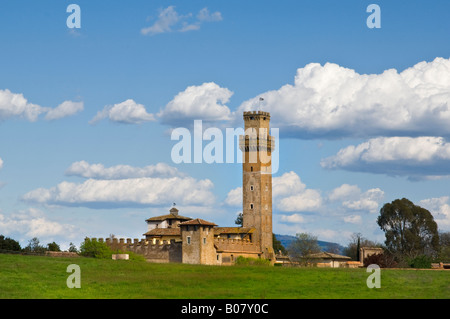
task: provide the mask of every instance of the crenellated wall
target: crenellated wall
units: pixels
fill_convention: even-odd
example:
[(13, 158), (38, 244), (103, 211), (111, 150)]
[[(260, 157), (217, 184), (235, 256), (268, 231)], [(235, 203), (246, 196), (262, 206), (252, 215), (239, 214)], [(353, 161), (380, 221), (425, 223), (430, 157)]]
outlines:
[(100, 242), (105, 242), (110, 248), (115, 250), (130, 251), (144, 256), (149, 262), (164, 263), (174, 262), (177, 263), (181, 263), (182, 259), (182, 246), (181, 242), (176, 242), (173, 240), (169, 242), (156, 240), (155, 245), (150, 241), (127, 238), (128, 239), (120, 238), (121, 239), (113, 238), (114, 239), (108, 238), (105, 239), (101, 238), (91, 238), (91, 240), (97, 240)]

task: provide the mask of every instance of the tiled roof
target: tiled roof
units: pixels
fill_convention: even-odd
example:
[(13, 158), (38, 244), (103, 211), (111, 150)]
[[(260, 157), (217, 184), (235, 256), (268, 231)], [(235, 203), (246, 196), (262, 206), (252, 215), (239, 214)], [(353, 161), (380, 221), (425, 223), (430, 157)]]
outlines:
[(180, 223), (179, 226), (192, 225), (200, 225), (213, 226), (217, 226), (217, 225), (211, 222), (206, 221), (202, 219), (196, 218), (198, 219), (194, 219), (184, 222)]
[(193, 219), (192, 218), (179, 215), (169, 214), (165, 215), (148, 218), (146, 221), (163, 221), (169, 219), (189, 220)]
[(176, 227), (174, 228), (155, 228), (151, 230), (144, 234), (142, 235), (149, 236), (180, 236), (181, 234), (180, 228)]

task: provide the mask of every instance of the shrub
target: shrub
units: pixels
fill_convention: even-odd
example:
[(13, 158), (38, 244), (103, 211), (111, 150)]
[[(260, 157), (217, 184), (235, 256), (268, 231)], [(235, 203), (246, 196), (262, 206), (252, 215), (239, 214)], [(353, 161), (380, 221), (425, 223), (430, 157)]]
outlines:
[(19, 242), (8, 237), (4, 237), (3, 235), (0, 235), (0, 249), (5, 250), (16, 251), (20, 251), (21, 249)]
[(431, 257), (425, 255), (421, 255), (409, 260), (408, 263), (411, 268), (425, 268), (423, 269), (431, 268), (431, 265), (432, 261)]
[(111, 258), (112, 253), (113, 253), (111, 249), (106, 245), (106, 243), (93, 240), (86, 238), (84, 242), (80, 244), (80, 253), (82, 256), (100, 258)]
[(387, 254), (381, 253), (379, 254), (374, 254), (367, 257), (365, 257), (363, 263), (365, 268), (366, 267), (372, 264), (376, 264), (377, 265), (381, 268), (392, 268), (397, 266), (397, 264), (392, 256), (391, 256)]

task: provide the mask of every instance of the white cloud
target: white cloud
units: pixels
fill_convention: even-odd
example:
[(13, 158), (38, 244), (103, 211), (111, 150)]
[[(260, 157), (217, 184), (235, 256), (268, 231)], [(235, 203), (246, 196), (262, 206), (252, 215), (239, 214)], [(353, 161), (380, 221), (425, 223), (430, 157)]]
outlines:
[(280, 210), (286, 212), (313, 211), (319, 209), (322, 205), (322, 198), (319, 191), (311, 189), (308, 189), (301, 193), (281, 199), (277, 207)]
[(355, 224), (360, 224), (362, 223), (362, 219), (360, 215), (348, 215), (350, 216), (345, 216), (344, 219), (345, 222)]
[(450, 143), (447, 143), (443, 137), (378, 137), (355, 146), (351, 145), (338, 151), (336, 155), (326, 158), (321, 161), (321, 166), (330, 169), (341, 169), (353, 171), (359, 171), (392, 175), (404, 175), (409, 176), (414, 179), (449, 175), (450, 163)]
[(4, 163), (2, 159), (0, 157), (0, 171), (3, 167), (3, 163)]
[(129, 99), (125, 101), (117, 104), (105, 106), (103, 110), (98, 112), (96, 116), (88, 123), (93, 124), (107, 117), (110, 121), (114, 122), (126, 124), (140, 124), (144, 122), (155, 121), (154, 115), (148, 113), (143, 105), (136, 103), (133, 99)]
[(103, 180), (89, 179), (81, 184), (77, 183), (63, 182), (54, 187), (48, 189), (44, 188), (36, 189), (25, 194), (22, 198), (25, 202), (51, 205), (74, 206), (82, 206), (96, 208), (109, 208), (143, 206), (160, 206), (175, 202), (184, 205), (211, 205), (214, 201), (214, 196), (211, 191), (213, 184), (209, 179), (199, 180), (189, 177), (153, 178), (144, 177), (146, 178), (134, 178), (114, 180)]
[(24, 118), (29, 121), (33, 122), (37, 120), (39, 115), (48, 111), (48, 109), (35, 104), (29, 103), (27, 99), (21, 94), (12, 93), (10, 90), (6, 89), (7, 90), (0, 90), (0, 121), (5, 120), (11, 118)]
[(438, 225), (440, 231), (444, 230), (449, 231), (450, 229), (450, 213), (449, 196), (442, 196), (444, 197), (426, 199), (419, 202), (419, 206), (420, 206), (430, 211), (435, 221)]
[(242, 191), (242, 187), (238, 187), (236, 188), (231, 190), (228, 194), (226, 200), (225, 198), (225, 203), (230, 206), (242, 206)]
[(59, 105), (55, 108), (48, 111), (45, 117), (46, 120), (54, 120), (59, 119), (70, 116), (82, 111), (84, 108), (84, 103), (82, 102), (65, 101)]
[(304, 217), (298, 214), (294, 214), (290, 215), (281, 215), (281, 219), (280, 220), (281, 222), (294, 223), (304, 223), (305, 221)]
[(202, 23), (207, 22), (217, 22), (222, 20), (222, 16), (220, 12), (210, 13), (206, 7), (200, 10), (195, 19), (193, 18), (193, 14), (189, 13), (185, 15), (181, 15), (175, 10), (175, 6), (171, 6), (160, 10), (157, 20), (150, 27), (142, 28), (141, 30), (141, 34), (146, 35), (153, 35), (171, 32), (184, 32), (198, 30), (200, 29)]
[(78, 176), (86, 178), (111, 180), (116, 179), (138, 178), (145, 177), (165, 177), (184, 176), (184, 174), (180, 173), (177, 168), (170, 166), (165, 163), (158, 163), (155, 165), (151, 165), (144, 167), (134, 167), (127, 165), (118, 165), (106, 168), (103, 164), (90, 164), (85, 161), (74, 162), (64, 173), (68, 176)]
[[(301, 182), (300, 177), (295, 172), (291, 171), (283, 174), (282, 176), (272, 178), (272, 188), (273, 204), (279, 210), (285, 212), (296, 212), (316, 210), (322, 206), (322, 198), (319, 191), (311, 189), (307, 189), (305, 184)], [(242, 187), (237, 187), (229, 192), (225, 201), (226, 204), (232, 206), (242, 206)]]
[[(421, 62), (399, 73), (394, 69), (387, 70), (380, 74), (359, 74), (353, 70), (329, 62), (322, 66), (317, 63), (311, 63), (297, 70), (294, 84), (287, 84), (277, 90), (269, 91), (242, 103), (234, 116), (240, 116), (242, 112), (262, 108), (272, 114), (272, 127), (280, 127), (285, 135), (302, 138), (313, 138), (320, 137), (333, 139), (341, 137), (407, 136), (414, 135), (445, 136), (450, 135), (450, 66), (450, 59), (437, 58), (431, 62)], [(258, 100), (261, 96), (265, 99), (262, 103)]]
[(198, 20), (201, 21), (211, 22), (220, 21), (222, 20), (222, 16), (220, 12), (218, 12), (210, 13), (208, 9), (206, 7), (202, 9), (201, 9), (199, 13), (197, 15)]
[(361, 192), (360, 188), (356, 185), (354, 185), (344, 184), (340, 186), (331, 191), (330, 196), (329, 194), (328, 198), (333, 201), (351, 198), (355, 196), (356, 195), (358, 196)]
[(60, 235), (70, 237), (75, 230), (74, 226), (67, 224), (63, 224), (56, 221), (49, 220), (42, 211), (32, 208), (8, 215), (0, 214), (0, 233), (4, 234), (21, 233), (29, 237), (53, 236)]
[(186, 123), (192, 125), (192, 121), (196, 119), (206, 121), (221, 121), (230, 119), (230, 109), (225, 105), (229, 100), (233, 92), (214, 83), (210, 82), (197, 86), (189, 86), (184, 91), (177, 94), (165, 107), (158, 115), (164, 124), (168, 124), (173, 126), (186, 125)]
[[(360, 188), (356, 185), (343, 184), (331, 191), (328, 197), (329, 201), (341, 201), (341, 205), (348, 210), (353, 211), (367, 211), (371, 213), (377, 213), (380, 203), (384, 196), (384, 193), (381, 189), (377, 188), (370, 189), (363, 193)], [(348, 221), (353, 218), (350, 216), (346, 216)]]

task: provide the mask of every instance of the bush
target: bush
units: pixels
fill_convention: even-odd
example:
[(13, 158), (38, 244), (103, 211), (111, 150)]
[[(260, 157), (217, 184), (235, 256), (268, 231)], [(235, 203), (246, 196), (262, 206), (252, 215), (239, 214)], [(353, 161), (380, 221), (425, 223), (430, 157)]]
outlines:
[(379, 254), (374, 254), (367, 257), (365, 257), (363, 263), (365, 268), (366, 267), (372, 264), (376, 264), (377, 265), (381, 268), (392, 268), (397, 266), (397, 264), (394, 259), (393, 256), (388, 255), (388, 254), (381, 253)]
[(0, 235), (0, 249), (4, 250), (15, 251), (20, 251), (21, 249), (19, 242), (16, 241), (8, 237), (5, 238), (3, 235)]
[(98, 240), (93, 240), (86, 238), (84, 242), (80, 246), (80, 253), (82, 256), (98, 258), (111, 259), (112, 254), (129, 254), (129, 260), (138, 261), (144, 261), (146, 260), (144, 256), (135, 253), (130, 251), (124, 251), (116, 249), (111, 249), (106, 243), (97, 241)]
[(80, 253), (81, 255), (86, 257), (103, 258), (111, 258), (112, 253), (113, 253), (111, 249), (105, 243), (94, 240), (93, 240), (86, 238), (84, 242), (80, 244)]
[(419, 256), (409, 260), (408, 263), (411, 268), (421, 268), (426, 269), (431, 268), (431, 265), (432, 261), (431, 257), (425, 255), (421, 255)]

